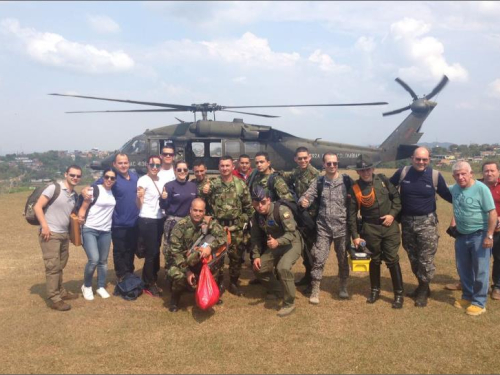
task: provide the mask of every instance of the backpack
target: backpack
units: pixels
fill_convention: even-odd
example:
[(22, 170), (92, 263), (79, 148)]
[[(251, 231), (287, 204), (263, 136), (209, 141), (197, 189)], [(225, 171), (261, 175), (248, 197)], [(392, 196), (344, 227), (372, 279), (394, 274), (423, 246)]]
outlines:
[(61, 191), (61, 187), (59, 183), (55, 182), (44, 186), (37, 187), (31, 194), (27, 199), (23, 215), (28, 223), (32, 225), (40, 225), (37, 217), (34, 211), (34, 207), (40, 197), (45, 189), (51, 185), (55, 185), (55, 188), (53, 196), (50, 199), (47, 204), (43, 209), (44, 214), (49, 207), (58, 197)]
[(132, 273), (127, 273), (120, 282), (116, 285), (114, 290), (113, 295), (122, 297), (124, 299), (130, 301), (136, 300), (143, 292), (145, 285), (141, 278), (136, 275)]
[[(269, 176), (267, 182), (267, 190), (269, 191), (271, 199), (273, 202), (277, 201), (278, 196), (275, 189), (275, 182), (276, 176), (280, 175), (280, 174), (276, 172), (272, 172)], [(297, 196), (294, 190), (287, 184), (288, 191), (294, 199), (296, 203), (298, 200)]]
[[(89, 213), (90, 209), (96, 202), (99, 196), (99, 191), (98, 184), (94, 184), (90, 186), (93, 187), (93, 198), (86, 212), (85, 219), (86, 220)], [(82, 194), (79, 194), (75, 206), (72, 212), (78, 215), (78, 213), (83, 203), (84, 199)]]

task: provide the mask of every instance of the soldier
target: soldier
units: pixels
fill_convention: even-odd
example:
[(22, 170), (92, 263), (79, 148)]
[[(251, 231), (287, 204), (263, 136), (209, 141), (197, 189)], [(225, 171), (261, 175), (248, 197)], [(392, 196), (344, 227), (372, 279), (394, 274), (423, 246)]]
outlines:
[(435, 273), (434, 257), (437, 251), (439, 238), (437, 225), (438, 221), (436, 211), (436, 193), (446, 200), (451, 203), (452, 197), (443, 177), (438, 171), (429, 167), (430, 157), (429, 151), (424, 147), (418, 147), (414, 152), (412, 158), (412, 166), (398, 169), (389, 181), (395, 186), (399, 186), (402, 205), (401, 218), (402, 240), (403, 247), (407, 252), (412, 270), (418, 281), (418, 286), (412, 293), (406, 294), (410, 297), (415, 298), (415, 307), (425, 307), (430, 293), (429, 285)]
[[(266, 299), (277, 299), (283, 290), (284, 294), (282, 307), (277, 314), (280, 317), (284, 317), (292, 313), (295, 309), (295, 291), (294, 276), (291, 269), (300, 256), (302, 249), (302, 238), (296, 227), (296, 223), (289, 208), (281, 204), (277, 209), (271, 200), (267, 191), (257, 184), (252, 191), (252, 202), (256, 212), (252, 217), (251, 238), (253, 257), (253, 267), (258, 277), (269, 293)], [(275, 268), (279, 278), (279, 283), (275, 275)]]
[(198, 189), (198, 195), (200, 195), (200, 191), (208, 179), (206, 176), (207, 170), (207, 169), (203, 160), (199, 159), (198, 159), (194, 161), (193, 166), (193, 172), (196, 178), (192, 181), (197, 185)]
[[(348, 196), (349, 190), (353, 183), (349, 176), (343, 176), (338, 171), (338, 159), (335, 153), (325, 153), (323, 157), (325, 176), (314, 179), (307, 191), (302, 196), (299, 201), (302, 207), (306, 208), (319, 199), (319, 213), (317, 219), (317, 237), (312, 249), (313, 261), (311, 274), (312, 278), (312, 289), (309, 301), (313, 304), (319, 304), (320, 284), (325, 264), (329, 254), (330, 248), (333, 242), (338, 261), (339, 285), (339, 298), (348, 300), (347, 282), (349, 271), (346, 248), (347, 244), (347, 211), (349, 200)], [(318, 191), (318, 183), (322, 188), (321, 192)]]
[[(172, 291), (171, 300), (169, 306), (169, 311), (173, 312), (177, 312), (181, 295), (188, 285), (195, 287), (195, 274), (202, 270), (194, 267), (199, 264), (202, 257), (206, 258), (212, 253), (212, 249), (215, 249), (222, 245), (226, 242), (226, 235), (223, 228), (214, 220), (204, 225), (205, 203), (202, 199), (197, 198), (192, 201), (189, 216), (182, 219), (174, 226), (171, 236), (171, 246), (168, 254), (170, 267), (168, 271), (169, 276), (172, 280)], [(196, 241), (203, 233), (206, 229), (206, 234), (210, 234), (214, 237), (214, 241), (208, 246), (201, 248), (194, 249), (193, 253), (188, 255), (188, 252)], [(211, 269), (213, 276), (217, 277), (218, 268)], [(219, 299), (219, 304), (223, 302)]]
[[(351, 198), (348, 216), (349, 229), (355, 246), (359, 247), (364, 241), (368, 249), (372, 254), (369, 270), (370, 276), (371, 292), (367, 302), (371, 304), (376, 302), (380, 297), (380, 271), (381, 261), (384, 260), (390, 271), (395, 298), (392, 307), (398, 309), (402, 308), (404, 300), (404, 293), (402, 276), (399, 261), (398, 251), (400, 243), (400, 233), (398, 224), (395, 220), (401, 209), (401, 201), (397, 190), (384, 175), (380, 174), (375, 175), (373, 165), (370, 160), (360, 155), (356, 164), (356, 171), (360, 177), (351, 188), (350, 192)], [(359, 210), (362, 220), (362, 228), (359, 234), (357, 226), (357, 215)]]
[[(240, 246), (243, 239), (243, 229), (246, 224), (253, 213), (252, 205), (249, 190), (245, 183), (241, 180), (233, 176), (232, 172), (234, 167), (232, 157), (227, 155), (220, 158), (219, 165), (220, 176), (208, 182), (203, 186), (200, 196), (206, 200), (212, 209), (214, 214), (214, 218), (222, 225), (227, 228), (231, 234), (231, 243), (228, 250), (229, 264), (230, 283), (228, 288), (229, 292), (238, 296), (242, 296), (242, 292), (238, 287), (238, 282), (241, 272), (241, 259), (244, 249)], [(223, 272), (220, 272), (218, 281), (219, 285), (223, 287)]]
[[(281, 175), (287, 184), (293, 188), (297, 198), (300, 198), (304, 194), (311, 184), (319, 175), (319, 171), (310, 164), (311, 159), (311, 155), (306, 147), (300, 147), (296, 149), (294, 160), (298, 166), (297, 168), (290, 172), (282, 172)], [(306, 292), (310, 289), (311, 281), (311, 271), (312, 267), (311, 250), (315, 241), (315, 234), (311, 233), (311, 236), (304, 236), (304, 242), (305, 242), (303, 258), (303, 264), (305, 268), (305, 274), (302, 279), (295, 283), (296, 286), (307, 286)], [(317, 217), (317, 205), (314, 200), (308, 207), (308, 211), (312, 218)]]
[(251, 192), (256, 185), (258, 185), (268, 190), (272, 201), (274, 202), (281, 199), (287, 200), (291, 202), (295, 202), (294, 198), (290, 192), (286, 183), (280, 175), (273, 173), (268, 152), (258, 152), (255, 157), (256, 171), (254, 170), (250, 178), (248, 185)]

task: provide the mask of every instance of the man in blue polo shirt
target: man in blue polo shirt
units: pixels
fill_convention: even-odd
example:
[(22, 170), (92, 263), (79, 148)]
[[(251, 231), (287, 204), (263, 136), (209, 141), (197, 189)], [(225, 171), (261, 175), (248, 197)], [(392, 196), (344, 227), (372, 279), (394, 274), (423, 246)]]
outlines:
[(462, 298), (455, 301), (454, 306), (460, 309), (465, 309), (468, 315), (476, 316), (485, 312), (488, 291), (491, 250), (493, 246), (493, 236), (497, 223), (497, 215), (493, 198), (489, 188), (481, 182), (473, 179), (470, 165), (466, 162), (462, 161), (456, 163), (453, 167), (453, 177), (457, 183), (450, 188), (453, 198), (453, 212), (459, 234), (455, 242), (455, 251), (457, 268), (462, 285)]
[(437, 225), (438, 221), (436, 213), (436, 193), (444, 199), (451, 203), (452, 197), (443, 177), (438, 171), (429, 167), (430, 157), (429, 151), (422, 146), (414, 150), (412, 158), (412, 166), (398, 169), (389, 181), (395, 186), (399, 186), (402, 205), (401, 223), (402, 229), (402, 244), (408, 255), (412, 270), (418, 281), (418, 287), (412, 292), (407, 295), (415, 299), (415, 307), (425, 307), (430, 293), (429, 285), (435, 273), (434, 257), (437, 251), (439, 238)]

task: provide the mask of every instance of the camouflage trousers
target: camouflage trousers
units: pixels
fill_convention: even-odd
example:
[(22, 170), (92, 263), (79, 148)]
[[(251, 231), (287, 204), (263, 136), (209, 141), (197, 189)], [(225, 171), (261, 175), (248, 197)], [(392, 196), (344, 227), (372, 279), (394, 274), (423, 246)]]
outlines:
[(244, 253), (245, 249), (242, 245), (244, 238), (243, 230), (237, 230), (231, 232), (231, 244), (228, 249), (227, 253), (229, 261), (229, 272), (230, 278), (238, 279), (240, 277), (242, 265), (241, 258)]
[(434, 213), (424, 216), (402, 216), (401, 224), (402, 226), (402, 243), (405, 250), (407, 251), (412, 270), (418, 280), (428, 283), (434, 278), (435, 271), (434, 258), (437, 251), (439, 237), (437, 228), (438, 220), (436, 214)]
[[(191, 267), (184, 267), (172, 266), (167, 270), (168, 277), (172, 282), (172, 292), (177, 293), (181, 293), (187, 289), (189, 285), (187, 281), (187, 271), (189, 270), (196, 275), (197, 281), (203, 264), (201, 262), (196, 265)], [(223, 268), (224, 262), (225, 257), (223, 255), (219, 261), (209, 265), (210, 270), (216, 281), (217, 282), (218, 277)]]
[[(163, 253), (165, 262), (165, 267), (167, 270), (171, 267), (168, 263), (169, 256), (168, 255), (170, 251), (170, 236), (173, 228), (178, 221), (183, 218), (179, 217), (169, 216), (165, 221), (164, 225), (162, 253)], [(167, 276), (168, 278), (168, 273)]]
[(313, 260), (311, 275), (314, 281), (321, 281), (325, 265), (329, 255), (331, 246), (333, 242), (335, 252), (336, 252), (338, 263), (338, 275), (340, 279), (345, 279), (349, 277), (349, 268), (346, 247), (347, 240), (346, 236), (334, 238), (318, 230), (317, 238), (311, 251)]

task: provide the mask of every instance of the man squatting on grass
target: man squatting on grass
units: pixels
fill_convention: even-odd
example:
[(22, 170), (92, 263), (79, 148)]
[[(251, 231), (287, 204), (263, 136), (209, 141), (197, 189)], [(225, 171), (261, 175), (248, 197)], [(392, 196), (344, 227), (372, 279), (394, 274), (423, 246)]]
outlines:
[(457, 267), (462, 285), (462, 296), (460, 300), (456, 300), (454, 306), (460, 309), (466, 308), (466, 314), (474, 316), (485, 313), (489, 279), (489, 268), (494, 231), (497, 224), (497, 215), (494, 202), (489, 188), (482, 183), (473, 179), (470, 165), (466, 162), (460, 161), (453, 166), (453, 177), (457, 183), (450, 188), (453, 198), (453, 206), (454, 216), (459, 234), (455, 243), (455, 251)]

